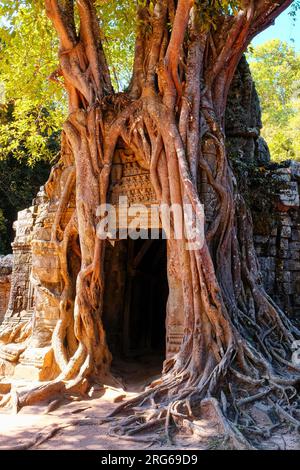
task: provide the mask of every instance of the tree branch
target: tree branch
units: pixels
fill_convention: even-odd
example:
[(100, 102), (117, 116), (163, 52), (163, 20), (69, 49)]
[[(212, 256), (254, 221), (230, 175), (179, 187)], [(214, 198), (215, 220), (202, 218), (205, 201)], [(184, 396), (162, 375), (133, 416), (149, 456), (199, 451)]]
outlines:
[(253, 37), (273, 23), (275, 18), (291, 4), (293, 0), (278, 0), (278, 2), (261, 0), (259, 1), (249, 0), (245, 0), (243, 9), (239, 11), (237, 15), (233, 18), (226, 36), (225, 37), (225, 42), (213, 67), (212, 72), (212, 79), (214, 80), (225, 66), (232, 61), (235, 55), (239, 57), (253, 38)]
[(279, 0), (276, 2), (270, 0), (267, 2), (262, 0), (256, 3), (258, 3), (255, 8), (255, 20), (251, 27), (249, 38), (249, 42), (258, 34), (274, 23), (274, 20), (286, 9), (293, 3), (293, 0)]
[(179, 95), (183, 94), (182, 93), (182, 88), (178, 74), (178, 67), (180, 56), (181, 49), (183, 42), (186, 29), (188, 24), (190, 11), (194, 4), (194, 0), (179, 0), (175, 16), (171, 37), (167, 51), (165, 59), (167, 67), (173, 79), (176, 88)]
[(135, 45), (134, 61), (133, 68), (133, 72), (130, 87), (130, 92), (133, 98), (137, 98), (140, 94), (145, 82), (144, 64), (145, 60), (145, 36), (143, 24), (147, 19), (147, 8), (143, 6), (139, 5), (137, 8), (137, 31)]
[[(107, 85), (108, 89), (107, 91), (112, 92), (112, 89), (107, 65), (102, 46), (100, 36), (100, 31), (96, 11), (93, 0), (77, 0), (77, 3), (80, 20), (80, 38), (82, 41), (88, 61), (91, 74), (93, 78), (94, 84), (97, 91), (98, 99), (103, 95), (103, 86)], [(104, 84), (102, 79), (102, 78), (104, 78)]]
[(216, 80), (218, 83), (214, 87), (216, 94), (214, 97), (215, 109), (218, 115), (221, 116), (226, 102), (228, 90), (234, 73), (238, 63), (242, 55), (253, 38), (256, 35), (271, 24), (278, 15), (292, 3), (292, 0), (278, 0), (278, 2), (261, 0), (260, 1), (250, 0), (245, 0), (243, 9), (234, 17), (229, 22), (229, 27), (226, 34), (223, 34), (224, 39), (224, 43), (215, 62), (207, 70), (208, 82), (212, 85)]
[(155, 76), (155, 68), (159, 60), (161, 50), (161, 46), (163, 39), (165, 31), (166, 20), (167, 12), (167, 4), (166, 0), (158, 0), (156, 4), (154, 9), (153, 28), (151, 50), (149, 56), (147, 83), (154, 88)]
[(67, 50), (71, 49), (76, 46), (77, 40), (74, 19), (74, 11), (71, 7), (71, 0), (66, 1), (65, 11), (60, 5), (59, 0), (45, 0), (45, 6), (47, 15), (52, 22), (60, 40), (61, 47), (63, 50)]

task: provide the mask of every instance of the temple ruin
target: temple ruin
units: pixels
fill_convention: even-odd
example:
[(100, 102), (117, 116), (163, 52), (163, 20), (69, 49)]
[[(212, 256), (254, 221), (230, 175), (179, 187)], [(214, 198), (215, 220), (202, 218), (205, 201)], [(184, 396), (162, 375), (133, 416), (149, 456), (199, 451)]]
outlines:
[[(60, 260), (51, 233), (53, 224), (58, 215), (58, 201), (62, 198), (72, 176), (72, 161), (60, 162), (53, 168), (48, 182), (40, 190), (31, 207), (20, 212), (15, 226), (16, 234), (13, 244), (13, 267), (11, 275), (11, 257), (0, 263), (0, 366), (0, 376), (12, 376), (17, 379), (46, 380), (54, 378), (58, 373), (55, 363), (51, 344), (53, 332), (59, 320), (59, 309), (55, 297), (61, 293), (62, 283)], [(176, 279), (172, 275), (172, 260), (167, 260), (166, 240), (132, 239), (121, 239), (117, 236), (107, 244), (105, 267), (106, 287), (104, 303), (104, 323), (108, 344), (113, 356), (132, 357), (143, 354), (159, 354), (162, 361), (177, 352), (183, 333), (183, 313), (181, 309), (181, 290), (176, 288)], [(254, 238), (261, 268), (262, 280), (268, 292), (290, 316), (300, 317), (300, 163), (291, 161), (269, 172), (269, 177), (285, 182), (285, 188), (278, 191), (278, 202), (269, 232), (264, 221), (256, 230)], [(226, 133), (231, 152), (238, 151), (241, 159), (259, 164), (269, 161), (268, 149), (260, 135), (261, 119), (258, 99), (247, 63), (243, 58), (238, 69), (231, 89), (226, 124)], [(148, 165), (137, 155), (127, 151), (121, 141), (114, 158), (109, 191), (109, 201), (117, 206), (120, 196), (128, 196), (129, 205), (143, 203), (147, 207), (156, 204), (155, 194), (150, 181)], [(70, 237), (73, 256), (68, 260), (73, 279), (77, 277), (80, 267), (80, 250), (78, 236)], [(62, 215), (62, 228), (66, 227), (74, 211), (76, 198), (74, 194)], [(211, 196), (210, 187), (203, 175), (200, 187), (202, 199), (208, 201)], [(168, 285), (173, 284), (178, 295), (168, 300)], [(167, 301), (176, 302), (177, 308), (172, 308), (172, 317), (168, 316)], [(18, 342), (14, 342), (14, 336), (21, 328), (23, 333), (18, 336)], [(209, 204), (205, 204), (207, 208), (206, 216), (209, 221)], [(159, 221), (154, 228), (160, 230)]]
[(5, 256), (1, 256), (0, 259), (0, 325), (4, 318), (8, 305), (10, 293), (11, 283), (11, 277), (13, 261), (13, 257), (10, 255)]

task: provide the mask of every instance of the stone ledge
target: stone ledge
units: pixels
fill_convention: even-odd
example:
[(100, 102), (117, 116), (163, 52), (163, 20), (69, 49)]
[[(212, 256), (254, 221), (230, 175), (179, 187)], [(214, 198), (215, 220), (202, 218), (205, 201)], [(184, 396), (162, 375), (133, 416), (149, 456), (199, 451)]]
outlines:
[(57, 375), (58, 371), (53, 369), (53, 351), (52, 347), (36, 348), (29, 347), (20, 355), (19, 361), (14, 370), (14, 378), (19, 379), (26, 379), (42, 381), (49, 380), (53, 378)]

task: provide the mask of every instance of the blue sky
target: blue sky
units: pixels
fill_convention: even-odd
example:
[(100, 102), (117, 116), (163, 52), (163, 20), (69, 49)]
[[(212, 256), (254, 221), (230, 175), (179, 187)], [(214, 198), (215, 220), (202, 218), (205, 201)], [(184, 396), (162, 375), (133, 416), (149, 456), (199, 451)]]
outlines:
[[(296, 50), (300, 51), (300, 12), (297, 13), (297, 16), (295, 22), (288, 13), (292, 9), (290, 7), (280, 15), (275, 21), (275, 25), (271, 26), (266, 30), (261, 33), (253, 40), (252, 44), (255, 46), (265, 42), (272, 39), (278, 39), (289, 42), (295, 46)], [(295, 42), (290, 42), (293, 38)]]

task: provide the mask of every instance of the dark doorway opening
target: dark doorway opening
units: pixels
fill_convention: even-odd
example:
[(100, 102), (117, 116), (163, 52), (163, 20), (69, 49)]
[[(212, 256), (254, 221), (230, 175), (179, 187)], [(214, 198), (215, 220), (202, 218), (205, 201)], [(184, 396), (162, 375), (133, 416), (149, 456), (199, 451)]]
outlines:
[(124, 379), (127, 384), (134, 381), (134, 377), (141, 382), (160, 374), (165, 357), (166, 343), (166, 307), (168, 295), (166, 240), (137, 239), (139, 240), (126, 239), (117, 241), (114, 247), (110, 246), (107, 252), (105, 268), (106, 276), (106, 289), (104, 309), (104, 323), (108, 344), (113, 356), (112, 370)]

